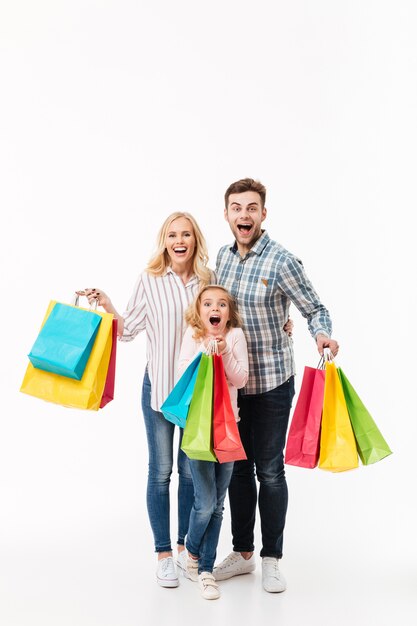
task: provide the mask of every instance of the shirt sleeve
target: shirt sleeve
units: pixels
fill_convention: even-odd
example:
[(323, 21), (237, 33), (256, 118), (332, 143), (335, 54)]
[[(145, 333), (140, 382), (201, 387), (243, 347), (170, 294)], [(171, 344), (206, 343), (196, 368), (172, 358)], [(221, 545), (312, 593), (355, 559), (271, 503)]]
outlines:
[(307, 276), (301, 261), (295, 257), (289, 256), (282, 265), (280, 269), (279, 284), (280, 288), (290, 299), (295, 305), (306, 320), (307, 319), (309, 331), (314, 338), (320, 333), (330, 337), (332, 330), (332, 324), (329, 312), (321, 302), (311, 282)]
[(230, 333), (230, 343), (228, 340), (229, 338), (226, 334), (227, 347), (222, 355), (226, 378), (233, 386), (239, 389), (245, 386), (247, 382), (249, 369), (248, 360), (247, 341), (241, 328), (236, 328), (233, 333)]
[(144, 288), (142, 275), (140, 275), (135, 285), (133, 292), (123, 316), (124, 320), (124, 325), (123, 334), (120, 338), (121, 341), (132, 341), (139, 332), (143, 331), (146, 327), (146, 297)]

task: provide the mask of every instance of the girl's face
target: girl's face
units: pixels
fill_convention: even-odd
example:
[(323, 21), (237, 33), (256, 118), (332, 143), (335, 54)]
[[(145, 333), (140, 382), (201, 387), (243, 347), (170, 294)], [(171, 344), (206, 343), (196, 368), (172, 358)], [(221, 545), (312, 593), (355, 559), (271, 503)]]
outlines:
[(168, 229), (165, 241), (165, 246), (171, 261), (171, 265), (174, 271), (183, 269), (192, 264), (196, 243), (195, 235), (192, 224), (187, 218), (180, 217), (172, 221)]
[(226, 331), (227, 323), (230, 319), (230, 310), (228, 301), (225, 293), (221, 289), (211, 288), (203, 293), (200, 304), (200, 316), (204, 326), (208, 334), (214, 336), (223, 335)]

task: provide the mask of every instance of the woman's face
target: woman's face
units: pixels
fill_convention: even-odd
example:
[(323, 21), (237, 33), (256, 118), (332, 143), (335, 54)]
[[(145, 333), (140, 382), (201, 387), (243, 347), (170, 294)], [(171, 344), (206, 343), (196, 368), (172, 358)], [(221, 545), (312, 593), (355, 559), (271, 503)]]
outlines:
[(210, 288), (205, 291), (202, 295), (200, 303), (200, 316), (206, 329), (208, 334), (213, 336), (224, 335), (227, 327), (227, 323), (230, 319), (230, 307), (226, 295), (222, 289)]
[(188, 265), (191, 266), (196, 245), (196, 241), (193, 227), (190, 221), (184, 217), (180, 217), (172, 221), (168, 229), (165, 241), (165, 246), (171, 261), (171, 265), (174, 270), (186, 269)]

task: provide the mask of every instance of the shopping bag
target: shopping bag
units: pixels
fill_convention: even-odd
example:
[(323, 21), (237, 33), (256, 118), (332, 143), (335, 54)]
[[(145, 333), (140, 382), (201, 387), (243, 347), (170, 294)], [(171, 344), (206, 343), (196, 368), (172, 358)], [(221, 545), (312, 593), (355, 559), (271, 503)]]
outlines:
[[(100, 405), (107, 375), (112, 344), (112, 322), (114, 315), (107, 313), (95, 312), (102, 318), (93, 347), (83, 375), (80, 381), (35, 368), (29, 363), (20, 389), (23, 393), (37, 397), (47, 401), (74, 408), (98, 410)], [(55, 303), (53, 300), (48, 308), (44, 321), (47, 319)]]
[(186, 423), (183, 434), (181, 448), (190, 459), (210, 461), (217, 461), (213, 452), (212, 431), (213, 385), (213, 361), (212, 357), (202, 353), (198, 369), (197, 376)]
[(332, 362), (326, 362), (325, 367), (325, 381), (320, 443), (319, 468), (335, 472), (340, 472), (358, 467), (358, 455), (354, 436), (340, 380), (337, 372), (336, 365)]
[(166, 419), (179, 426), (183, 429), (185, 426), (190, 404), (194, 389), (202, 353), (200, 352), (188, 366), (164, 402), (161, 407), (161, 411)]
[(233, 410), (221, 355), (213, 354), (214, 387), (213, 410), (213, 449), (218, 461), (221, 463), (240, 460), (246, 460), (247, 457), (241, 441), (237, 423)]
[(96, 312), (82, 309), (78, 307), (56, 302), (42, 327), (34, 344), (28, 355), (32, 365), (36, 368), (78, 380), (82, 378), (89, 357), (101, 322), (101, 317)]
[(338, 373), (342, 386), (349, 415), (355, 436), (358, 452), (362, 462), (365, 465), (371, 464), (381, 460), (392, 453), (389, 447), (368, 411), (340, 367), (338, 367)]
[(104, 389), (99, 408), (103, 408), (105, 406), (114, 399), (115, 378), (116, 366), (117, 335), (118, 327), (118, 320), (113, 317), (112, 324), (112, 344), (109, 362), (105, 384)]
[(310, 469), (316, 467), (319, 459), (320, 433), (325, 381), (325, 370), (305, 366), (303, 379), (291, 423), (286, 444), (285, 463)]

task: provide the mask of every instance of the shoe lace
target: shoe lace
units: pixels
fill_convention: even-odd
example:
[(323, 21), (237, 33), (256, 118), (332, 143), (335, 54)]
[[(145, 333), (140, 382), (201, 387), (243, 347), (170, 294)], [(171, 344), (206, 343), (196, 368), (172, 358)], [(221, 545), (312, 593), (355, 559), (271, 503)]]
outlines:
[(266, 563), (268, 567), (268, 569), (272, 570), (269, 575), (276, 576), (278, 579), (280, 576), (279, 566), (279, 562), (278, 560), (274, 558), (274, 559), (271, 558), (266, 561)]
[(164, 573), (164, 574), (169, 570), (173, 570), (173, 562), (171, 557), (166, 557), (168, 558), (163, 559), (162, 564), (162, 573)]
[(218, 566), (218, 570), (219, 569), (227, 568), (230, 565), (239, 560), (240, 560), (241, 557), (239, 553), (234, 553), (234, 552), (230, 554), (225, 558), (225, 560)]

